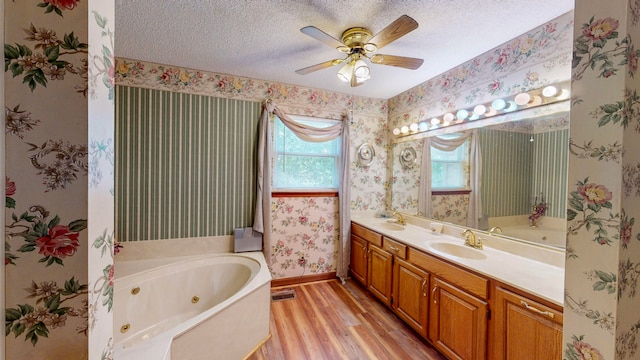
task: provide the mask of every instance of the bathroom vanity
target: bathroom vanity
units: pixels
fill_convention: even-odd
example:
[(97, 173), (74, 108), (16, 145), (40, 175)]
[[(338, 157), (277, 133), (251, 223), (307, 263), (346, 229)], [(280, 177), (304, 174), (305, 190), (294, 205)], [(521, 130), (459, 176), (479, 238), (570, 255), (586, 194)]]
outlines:
[(426, 219), (409, 219), (409, 224), (401, 225), (392, 220), (363, 216), (354, 216), (351, 227), (351, 275), (416, 331), (449, 359), (560, 359), (562, 351), (564, 272), (564, 254), (562, 250), (509, 241), (478, 232), (474, 235), (484, 244), (482, 250), (465, 246), (465, 239), (460, 234), (466, 229), (448, 224), (434, 226)]

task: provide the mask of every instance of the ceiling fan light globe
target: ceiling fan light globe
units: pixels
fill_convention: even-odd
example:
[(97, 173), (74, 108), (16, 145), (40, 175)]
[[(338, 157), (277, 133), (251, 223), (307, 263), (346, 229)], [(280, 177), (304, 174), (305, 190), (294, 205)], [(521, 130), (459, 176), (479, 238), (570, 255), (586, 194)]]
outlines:
[(357, 59), (359, 60), (356, 60), (354, 66), (354, 70), (356, 77), (361, 78), (369, 77), (370, 70), (367, 65), (365, 61), (361, 59)]
[(345, 82), (350, 82), (353, 70), (353, 64), (350, 62), (346, 64), (338, 71), (337, 76), (339, 79)]

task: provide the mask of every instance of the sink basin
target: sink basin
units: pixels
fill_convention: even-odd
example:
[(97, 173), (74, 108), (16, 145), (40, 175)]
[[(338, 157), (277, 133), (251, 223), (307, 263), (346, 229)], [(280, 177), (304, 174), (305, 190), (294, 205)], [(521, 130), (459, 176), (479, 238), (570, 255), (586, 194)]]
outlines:
[(394, 222), (386, 222), (381, 224), (380, 223), (380, 227), (386, 230), (398, 231), (406, 229), (405, 228), (405, 227)]
[(437, 242), (429, 245), (430, 247), (440, 252), (450, 255), (462, 258), (475, 259), (485, 259), (486, 255), (479, 250), (474, 249), (463, 245), (441, 242)]

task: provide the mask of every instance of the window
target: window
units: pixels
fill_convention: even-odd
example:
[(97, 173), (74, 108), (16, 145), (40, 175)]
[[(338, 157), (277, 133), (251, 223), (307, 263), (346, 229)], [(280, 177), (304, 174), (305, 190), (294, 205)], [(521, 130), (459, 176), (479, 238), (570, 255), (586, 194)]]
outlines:
[[(300, 191), (327, 190), (335, 191), (339, 184), (339, 178), (338, 164), (340, 152), (340, 138), (325, 142), (309, 142), (299, 138), (283, 124), (279, 118), (275, 116), (274, 125), (274, 160), (273, 183), (274, 190), (296, 190)], [(335, 125), (338, 121), (292, 116), (295, 121), (319, 128)]]
[[(431, 151), (432, 173), (432, 190), (460, 190), (469, 189), (469, 139), (452, 151), (445, 151), (439, 150), (432, 146)], [(457, 134), (441, 135), (440, 137), (454, 138), (458, 136)]]

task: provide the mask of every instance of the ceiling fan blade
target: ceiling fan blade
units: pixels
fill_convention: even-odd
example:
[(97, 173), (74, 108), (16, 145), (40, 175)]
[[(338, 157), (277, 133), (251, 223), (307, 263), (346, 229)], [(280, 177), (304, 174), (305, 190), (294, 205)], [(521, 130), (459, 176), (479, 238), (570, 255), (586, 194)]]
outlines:
[(307, 26), (300, 29), (301, 32), (320, 41), (329, 46), (335, 49), (339, 47), (347, 46), (345, 44), (314, 26)]
[(391, 55), (375, 54), (370, 59), (372, 63), (377, 64), (388, 65), (393, 66), (415, 70), (419, 68), (423, 64), (424, 60), (423, 59)]
[(410, 32), (418, 28), (418, 23), (412, 18), (407, 15), (403, 15), (396, 20), (378, 33), (372, 38), (368, 42), (376, 45), (378, 50), (385, 46)]
[(330, 60), (325, 62), (314, 65), (300, 69), (299, 69), (295, 71), (297, 74), (304, 75), (309, 73), (327, 68), (333, 66), (337, 65), (343, 62), (346, 59), (333, 59), (335, 60)]

